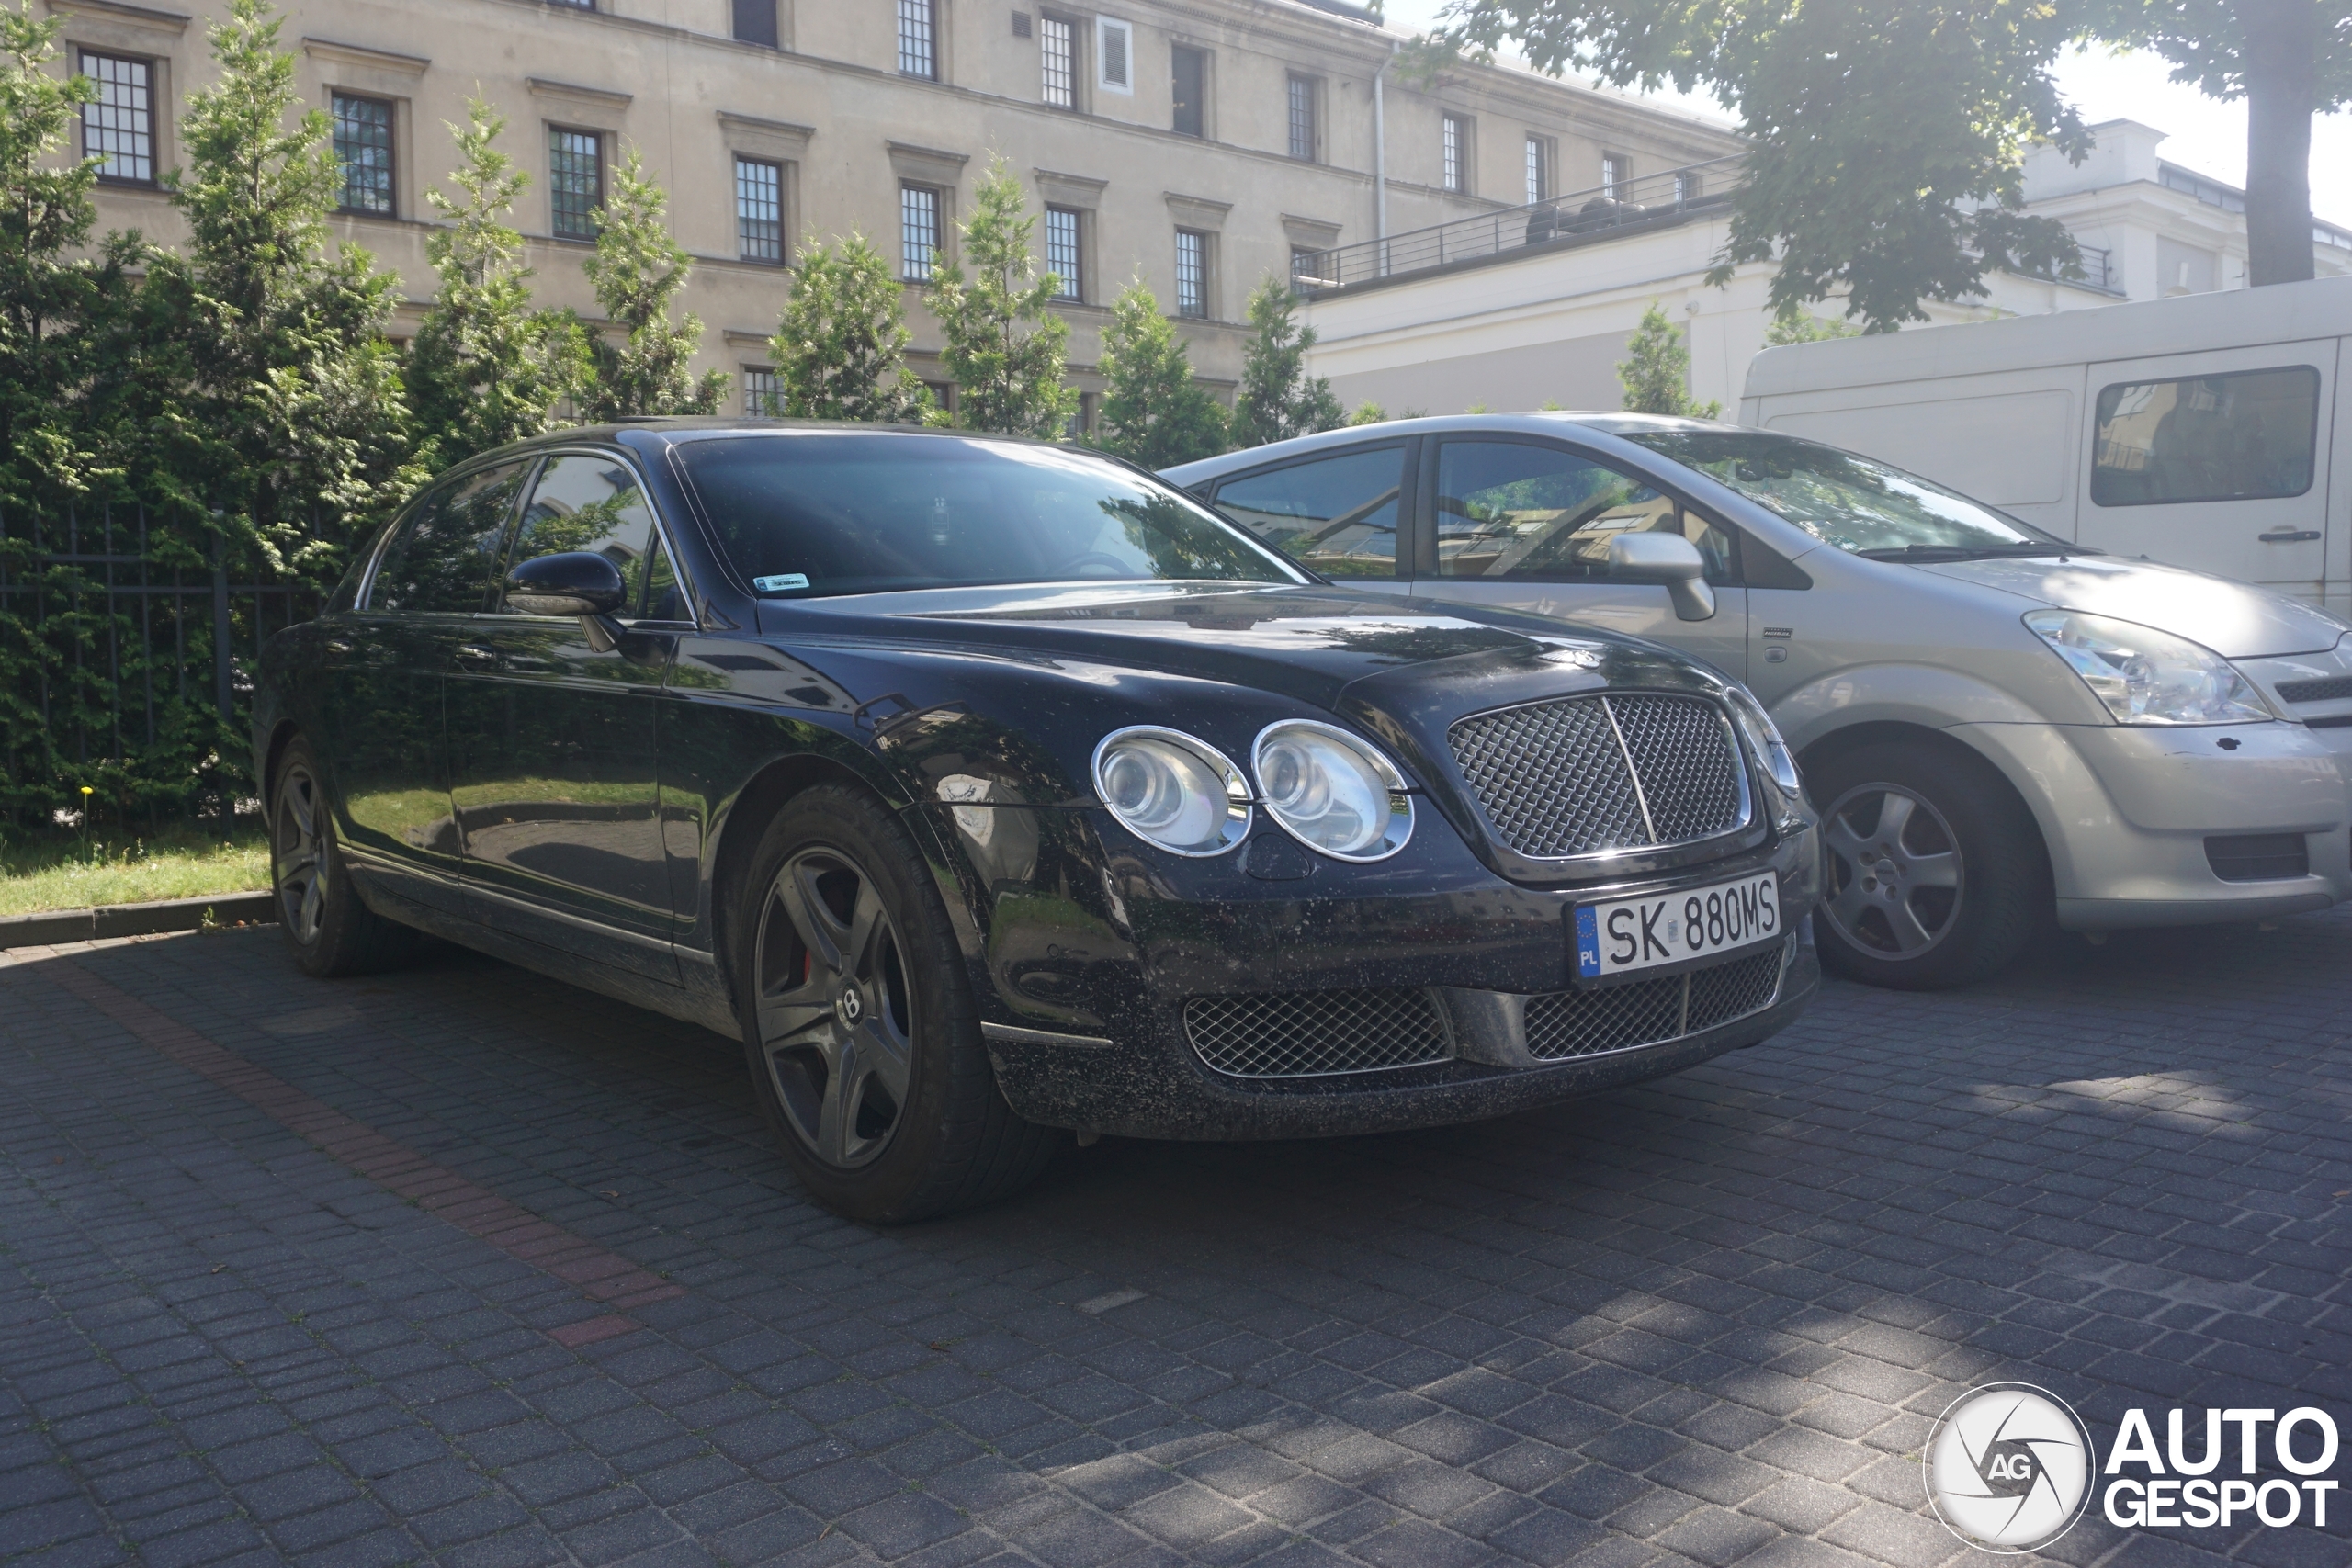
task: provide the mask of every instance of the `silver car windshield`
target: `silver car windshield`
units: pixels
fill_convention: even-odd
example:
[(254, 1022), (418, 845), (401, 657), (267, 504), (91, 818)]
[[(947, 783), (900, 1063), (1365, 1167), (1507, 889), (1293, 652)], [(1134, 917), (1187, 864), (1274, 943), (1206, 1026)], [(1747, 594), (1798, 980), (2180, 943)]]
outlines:
[(1763, 506), (1827, 544), (1858, 555), (1884, 558), (1954, 558), (1979, 556), (2092, 553), (1914, 475), (1855, 454), (1794, 437), (1754, 431), (1643, 431), (1623, 433), (1624, 438), (1704, 474)]

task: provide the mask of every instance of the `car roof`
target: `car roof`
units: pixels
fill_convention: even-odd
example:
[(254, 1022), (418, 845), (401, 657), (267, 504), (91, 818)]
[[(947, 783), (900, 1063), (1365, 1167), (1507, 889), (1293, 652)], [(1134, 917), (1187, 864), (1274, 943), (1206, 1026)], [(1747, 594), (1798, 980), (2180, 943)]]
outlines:
[(1178, 465), (1162, 471), (1162, 477), (1180, 484), (1190, 484), (1234, 471), (1368, 440), (1427, 434), (1520, 434), (1536, 435), (1571, 435), (1581, 433), (1608, 436), (1667, 431), (1724, 431), (1740, 428), (1724, 423), (1619, 411), (1532, 411), (1521, 412), (1427, 416), (1343, 427)]

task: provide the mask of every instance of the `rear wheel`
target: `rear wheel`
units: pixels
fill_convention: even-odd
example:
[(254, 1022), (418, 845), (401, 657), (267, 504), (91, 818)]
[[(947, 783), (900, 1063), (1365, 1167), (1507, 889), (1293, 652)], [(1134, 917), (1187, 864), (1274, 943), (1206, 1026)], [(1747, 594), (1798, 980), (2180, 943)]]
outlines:
[(1824, 806), (1825, 886), (1816, 933), (1823, 963), (1847, 977), (1894, 988), (1932, 989), (1964, 985), (1984, 978), (2012, 961), (2030, 937), (2048, 891), (2035, 824), (2005, 780), (1984, 760), (1953, 745), (1866, 744), (1808, 769), (1808, 792)]
[(1044, 1168), (1064, 1135), (1016, 1117), (997, 1089), (953, 930), (919, 851), (899, 823), (862, 793), (823, 785), (794, 797), (767, 829), (755, 852), (736, 928), (739, 1007), (753, 1089), (787, 1158), (820, 1201), (852, 1219), (902, 1223), (991, 1201), (1023, 1187)]
[(272, 875), (283, 936), (298, 965), (312, 976), (328, 977), (375, 972), (402, 964), (413, 956), (419, 938), (413, 930), (379, 917), (360, 901), (344, 864), (333, 832), (330, 809), (308, 741), (297, 737), (281, 757), (273, 791), (271, 822)]

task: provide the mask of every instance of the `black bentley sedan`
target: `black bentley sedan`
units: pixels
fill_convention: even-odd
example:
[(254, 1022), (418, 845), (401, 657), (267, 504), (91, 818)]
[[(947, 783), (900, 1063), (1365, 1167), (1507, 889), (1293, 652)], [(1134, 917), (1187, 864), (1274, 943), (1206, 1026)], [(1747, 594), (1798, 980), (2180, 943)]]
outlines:
[(739, 1039), (783, 1149), (821, 1201), (865, 1220), (901, 1221), (991, 1200), (1025, 1181), (1070, 1134), (1204, 1139), (1335, 1134), (1487, 1118), (1671, 1071), (1774, 1033), (1812, 994), (1819, 836), (1777, 731), (1746, 690), (1661, 646), (1498, 611), (1418, 606), (1336, 588), (1149, 475), (1070, 447), (938, 432), (699, 419), (566, 431), (473, 459), (425, 489), (356, 562), (323, 613), (266, 646), (254, 731), (287, 942), (306, 972), (339, 976), (399, 962), (422, 931)]

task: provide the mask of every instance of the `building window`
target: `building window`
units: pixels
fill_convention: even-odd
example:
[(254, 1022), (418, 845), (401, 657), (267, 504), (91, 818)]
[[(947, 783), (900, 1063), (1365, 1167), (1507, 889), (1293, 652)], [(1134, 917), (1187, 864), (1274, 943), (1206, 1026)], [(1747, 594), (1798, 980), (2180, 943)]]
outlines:
[(1293, 245), (1290, 250), (1290, 273), (1294, 287), (1304, 281), (1310, 286), (1321, 283), (1322, 252), (1315, 248)]
[(1550, 194), (1549, 167), (1549, 147), (1547, 139), (1531, 134), (1525, 140), (1525, 204), (1532, 206), (1546, 200)]
[(1064, 18), (1041, 16), (1038, 22), (1042, 81), (1042, 101), (1050, 106), (1064, 108), (1076, 108), (1076, 33), (1074, 24)]
[(1466, 121), (1461, 116), (1447, 114), (1442, 119), (1442, 188), (1450, 192), (1464, 192), (1467, 190), (1467, 152), (1468, 136)]
[(1702, 184), (1700, 175), (1688, 171), (1680, 171), (1673, 176), (1674, 201), (1679, 205), (1688, 204), (1698, 199), (1702, 193)]
[(736, 40), (774, 48), (779, 47), (778, 0), (732, 0), (732, 35)]
[(594, 213), (603, 202), (604, 154), (600, 132), (550, 128), (550, 188), (553, 233), (562, 238), (594, 239), (598, 231)]
[(345, 212), (392, 216), (395, 210), (391, 105), (385, 101), (333, 92), (331, 96), (332, 148), (343, 178), (337, 206)]
[(1084, 300), (1081, 245), (1082, 213), (1073, 209), (1048, 206), (1045, 210), (1046, 267), (1059, 278), (1059, 298), (1073, 301)]
[(933, 276), (933, 255), (941, 249), (941, 201), (939, 190), (925, 186), (903, 184), (900, 188), (902, 250), (901, 279), (910, 282), (927, 282)]
[(596, 7), (594, 0), (549, 0), (549, 3), (557, 6), (586, 11), (594, 11)]
[(1209, 316), (1208, 289), (1208, 237), (1200, 231), (1180, 229), (1177, 232), (1176, 272), (1178, 316), (1189, 319), (1204, 319)]
[(785, 261), (783, 235), (783, 182), (781, 166), (776, 163), (738, 155), (734, 158), (735, 198), (739, 235), (739, 257), (744, 261), (779, 265)]
[(1614, 200), (1629, 200), (1631, 181), (1630, 158), (1624, 154), (1603, 154), (1601, 161), (1601, 194), (1604, 198)]
[(1207, 55), (1205, 51), (1179, 45), (1171, 50), (1173, 110), (1172, 128), (1177, 133), (1198, 138), (1205, 135), (1204, 99), (1207, 71)]
[(780, 412), (780, 393), (776, 371), (773, 367), (746, 365), (740, 367), (740, 378), (743, 393), (743, 413), (749, 417), (775, 416)]
[(1314, 162), (1317, 154), (1317, 83), (1311, 78), (1292, 74), (1287, 79), (1287, 108), (1288, 154), (1295, 159)]
[(1132, 95), (1132, 29), (1129, 24), (1105, 17), (1097, 19), (1097, 84), (1103, 90), (1122, 95)]
[(151, 62), (143, 61), (85, 52), (81, 56), (81, 73), (94, 84), (97, 96), (83, 106), (84, 155), (102, 159), (97, 171), (100, 178), (150, 184), (155, 178)]
[(935, 80), (938, 76), (937, 55), (936, 0), (897, 0), (898, 68), (902, 74)]

